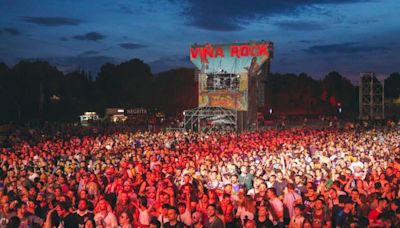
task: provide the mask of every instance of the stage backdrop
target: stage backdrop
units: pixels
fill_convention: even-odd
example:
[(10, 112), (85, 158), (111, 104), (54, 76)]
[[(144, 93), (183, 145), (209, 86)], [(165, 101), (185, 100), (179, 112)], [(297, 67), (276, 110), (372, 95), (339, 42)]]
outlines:
[[(249, 90), (255, 90), (250, 92), (255, 94), (257, 86), (257, 77), (261, 69), (260, 68), (264, 63), (272, 58), (272, 43), (264, 41), (259, 42), (240, 43), (230, 44), (215, 44), (193, 45), (190, 50), (190, 57), (192, 62), (199, 69), (199, 107), (210, 106), (216, 106), (228, 108), (240, 111), (248, 111), (249, 107)], [(234, 74), (239, 76), (239, 88), (237, 91), (227, 90), (215, 90), (211, 91), (207, 90), (207, 75), (214, 74)]]

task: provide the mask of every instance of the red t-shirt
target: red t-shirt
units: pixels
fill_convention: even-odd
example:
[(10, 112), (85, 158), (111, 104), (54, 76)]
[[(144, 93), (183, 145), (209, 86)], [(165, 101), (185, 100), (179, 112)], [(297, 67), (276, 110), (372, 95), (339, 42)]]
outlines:
[(375, 221), (377, 220), (380, 213), (381, 212), (379, 212), (375, 209), (373, 210), (371, 210), (368, 215), (368, 218), (370, 222)]

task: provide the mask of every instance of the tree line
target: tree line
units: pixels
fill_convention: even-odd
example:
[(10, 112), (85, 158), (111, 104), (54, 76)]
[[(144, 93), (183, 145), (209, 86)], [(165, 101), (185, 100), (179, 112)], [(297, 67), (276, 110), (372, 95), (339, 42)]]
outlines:
[[(164, 112), (169, 116), (197, 106), (197, 82), (194, 77), (195, 69), (182, 68), (174, 69), (164, 72), (153, 74), (149, 65), (138, 59), (134, 59), (118, 64), (104, 63), (96, 77), (82, 70), (78, 70), (68, 73), (63, 73), (55, 67), (44, 61), (21, 61), (12, 67), (0, 62), (0, 120), (7, 121), (31, 121), (35, 120), (62, 121), (72, 121), (77, 120), (79, 115), (86, 111), (97, 111), (100, 115), (104, 113), (105, 108), (112, 107), (132, 108), (141, 107)], [(358, 109), (358, 88), (337, 72), (331, 72), (322, 79), (317, 80), (304, 73), (298, 74), (287, 74), (271, 73), (266, 79), (266, 109), (271, 108), (280, 113), (299, 114), (311, 114), (334, 113), (339, 105), (350, 114), (356, 113)], [(400, 73), (392, 73), (385, 81), (385, 96), (392, 99), (400, 96)]]

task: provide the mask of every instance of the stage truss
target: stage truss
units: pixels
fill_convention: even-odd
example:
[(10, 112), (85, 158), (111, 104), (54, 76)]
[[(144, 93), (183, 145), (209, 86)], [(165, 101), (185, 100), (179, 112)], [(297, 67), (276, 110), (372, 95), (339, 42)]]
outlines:
[(376, 77), (374, 73), (370, 72), (366, 73), (361, 73), (361, 83), (359, 87), (359, 118), (366, 120), (381, 120), (385, 118), (384, 107), (384, 84), (379, 81)]
[(195, 131), (199, 132), (216, 127), (226, 127), (231, 129), (237, 131), (237, 111), (235, 110), (222, 107), (199, 107), (193, 109), (184, 111), (184, 128), (187, 130)]

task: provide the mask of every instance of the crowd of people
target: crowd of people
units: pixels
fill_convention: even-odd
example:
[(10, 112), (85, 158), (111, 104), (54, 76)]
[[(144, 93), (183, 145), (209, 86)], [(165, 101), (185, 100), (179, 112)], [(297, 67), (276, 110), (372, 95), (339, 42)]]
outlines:
[(333, 129), (320, 130), (303, 128), (240, 133), (224, 132), (196, 133), (172, 132), (122, 132), (92, 134), (80, 136), (40, 138), (35, 142), (13, 138), (10, 146), (0, 148), (0, 227), (102, 227), (106, 228), (151, 227), (207, 227), (211, 228), (238, 227), (287, 227), (291, 228), (310, 227), (400, 227), (400, 131), (394, 128), (337, 130)]

